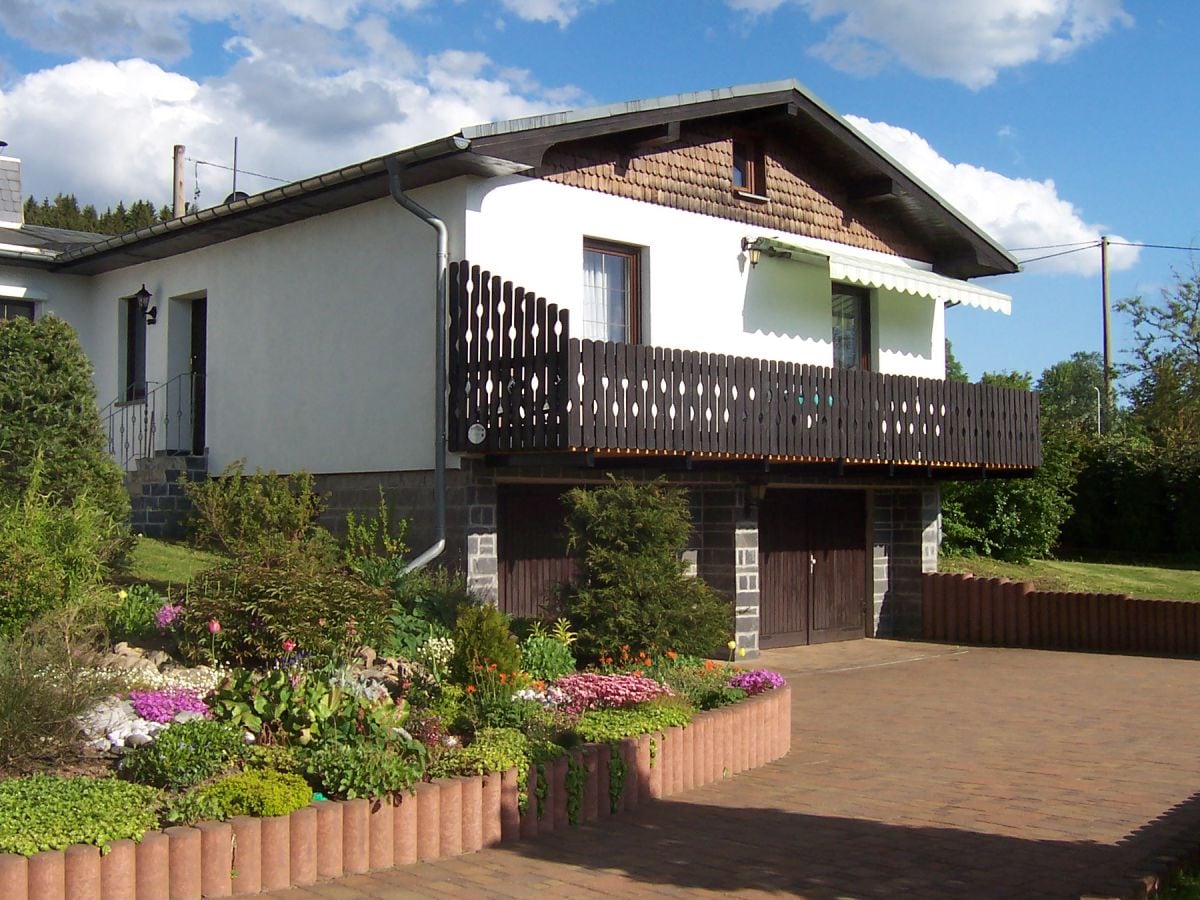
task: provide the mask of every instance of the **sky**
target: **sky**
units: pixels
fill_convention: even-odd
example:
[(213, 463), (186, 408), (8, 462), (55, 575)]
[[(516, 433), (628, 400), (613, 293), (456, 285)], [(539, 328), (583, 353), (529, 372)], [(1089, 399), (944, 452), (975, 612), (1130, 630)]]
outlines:
[[(1023, 261), (1110, 238), (1110, 297), (1157, 297), (1193, 264), (1188, 251), (1129, 247), (1126, 242), (1200, 247), (1198, 132), (1200, 65), (1194, 46), (1200, 11), (1194, 0), (624, 0), (29, 0), (0, 0), (0, 137), (21, 161), (24, 192), (39, 198), (65, 192), (102, 208), (123, 199), (170, 203), (172, 146), (187, 145), (189, 200), (213, 206), (230, 191), (234, 137), (238, 138), (238, 188), (252, 193), (491, 120), (696, 90), (793, 78), (834, 108)], [(967, 371), (1040, 371), (1076, 352), (1102, 347), (1100, 250), (1085, 249), (1028, 263), (1020, 274), (979, 281), (1014, 297), (1012, 317), (960, 307), (948, 311), (948, 334)], [(1113, 345), (1119, 363), (1133, 342), (1129, 322), (1114, 312)]]

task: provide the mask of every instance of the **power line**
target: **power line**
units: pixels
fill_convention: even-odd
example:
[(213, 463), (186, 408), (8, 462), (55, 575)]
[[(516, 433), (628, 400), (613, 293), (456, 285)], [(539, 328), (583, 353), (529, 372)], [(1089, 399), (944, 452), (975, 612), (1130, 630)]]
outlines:
[(1195, 251), (1200, 250), (1200, 247), (1192, 246), (1168, 245), (1138, 242), (1130, 242), (1111, 240), (1107, 242), (1112, 246), (1124, 246), (1146, 248), (1191, 251)]
[(1087, 245), (1044, 255), (1023, 260), (1018, 260), (1019, 265), (1024, 265), (1028, 263), (1059, 257), (1079, 252), (1100, 246), (1100, 241), (1095, 241)]
[[(245, 174), (285, 184), (290, 182), (286, 179), (280, 178), (250, 171), (239, 167), (236, 171), (241, 174)], [(228, 171), (235, 171), (233, 167), (197, 159), (191, 158), (187, 161), (191, 161), (198, 165), (204, 165), (213, 167)]]
[(1067, 247), (1079, 247), (1087, 245), (1095, 246), (1097, 241), (1096, 240), (1084, 241), (1074, 242), (1011, 248), (1005, 248), (1011, 252), (1019, 252), (1036, 250), (1055, 249)]

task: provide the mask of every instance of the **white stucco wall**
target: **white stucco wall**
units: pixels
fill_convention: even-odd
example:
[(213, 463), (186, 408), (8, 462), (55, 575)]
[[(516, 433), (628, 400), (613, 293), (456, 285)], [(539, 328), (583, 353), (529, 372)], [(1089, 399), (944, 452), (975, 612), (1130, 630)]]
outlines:
[[(466, 252), (471, 261), (577, 312), (582, 303), (582, 244), (585, 236), (643, 247), (644, 343), (830, 366), (832, 362), (829, 266), (766, 257), (752, 268), (740, 248), (742, 238), (766, 236), (763, 231), (742, 224), (534, 179), (516, 177), (471, 182), (466, 223)], [(876, 288), (872, 294), (875, 369), (885, 373), (944, 378), (944, 309), (934, 300)], [(782, 240), (819, 246), (824, 243), (794, 235), (771, 233)], [(895, 257), (855, 250), (864, 257), (895, 263)], [(845, 252), (839, 244), (824, 245)]]
[(88, 279), (78, 276), (65, 276), (27, 267), (0, 264), (0, 296), (35, 302), (35, 316), (52, 314), (64, 319), (75, 327), (86, 351), (91, 355), (93, 351), (91, 344), (94, 336)]
[[(161, 260), (109, 272), (91, 279), (92, 332), (90, 341), (102, 403), (119, 393), (123, 374), (121, 298), (133, 294), (144, 282), (158, 308), (158, 322), (147, 329), (147, 380), (160, 383), (188, 368), (191, 298), (207, 296), (207, 440), (213, 472), (241, 457), (249, 468), (304, 469), (317, 473), (431, 468), (433, 459), (433, 310), (435, 234), (430, 227), (385, 199)], [(462, 236), (463, 184), (456, 181), (413, 192), (417, 200), (446, 218), (452, 235)]]

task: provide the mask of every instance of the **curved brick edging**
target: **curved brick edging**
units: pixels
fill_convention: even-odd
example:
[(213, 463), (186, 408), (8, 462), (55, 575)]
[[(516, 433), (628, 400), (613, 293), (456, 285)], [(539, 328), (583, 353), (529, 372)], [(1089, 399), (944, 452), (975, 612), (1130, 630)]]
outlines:
[[(392, 804), (361, 800), (320, 802), (285, 816), (260, 819), (244, 817), (146, 833), (141, 842), (115, 841), (103, 857), (94, 846), (79, 845), (33, 855), (0, 854), (0, 897), (8, 900), (126, 900), (224, 897), (312, 884), (323, 879), (455, 855), (568, 827), (568, 756), (545, 766), (546, 790), (539, 807), (536, 769), (529, 773), (529, 801), (524, 816), (518, 810), (517, 769), (481, 776), (441, 779), (421, 785)], [(570, 751), (587, 775), (579, 806), (580, 821), (591, 821), (766, 764), (787, 754), (791, 741), (791, 687), (786, 685), (731, 706), (698, 713), (689, 726), (609, 744), (588, 744)], [(615, 752), (627, 768), (623, 788), (614, 799), (609, 790), (610, 759)]]

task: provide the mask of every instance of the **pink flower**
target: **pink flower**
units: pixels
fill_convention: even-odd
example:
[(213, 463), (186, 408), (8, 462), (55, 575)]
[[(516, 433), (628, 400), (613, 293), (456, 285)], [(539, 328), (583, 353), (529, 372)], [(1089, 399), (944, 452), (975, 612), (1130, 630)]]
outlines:
[(663, 696), (671, 696), (672, 692), (668, 687), (638, 672), (634, 675), (585, 673), (563, 676), (555, 681), (555, 686), (565, 694), (566, 702), (562, 707), (569, 712), (580, 712), (591, 709), (630, 707)]
[(295, 649), (296, 645), (295, 641), (289, 639), (285, 639), (282, 644), (282, 646), (285, 652), (290, 653)]
[(214, 635), (220, 633), (221, 629), (221, 623), (215, 618), (208, 621), (208, 628), (209, 632)]

